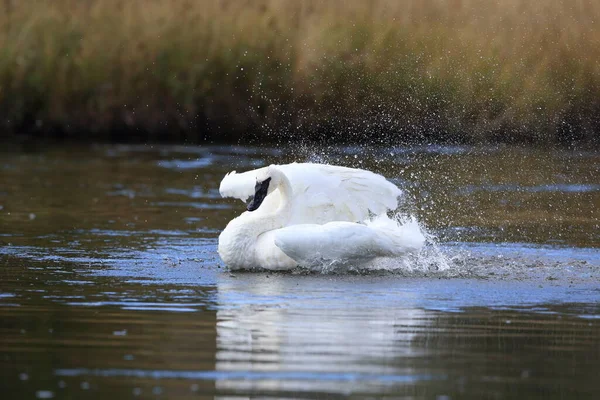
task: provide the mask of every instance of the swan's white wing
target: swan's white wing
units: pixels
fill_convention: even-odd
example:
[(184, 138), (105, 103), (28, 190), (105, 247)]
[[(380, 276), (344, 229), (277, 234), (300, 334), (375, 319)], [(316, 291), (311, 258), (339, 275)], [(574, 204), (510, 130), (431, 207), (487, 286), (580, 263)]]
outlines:
[[(368, 218), (370, 213), (379, 215), (396, 208), (398, 204), (398, 198), (402, 193), (400, 189), (380, 175), (364, 170), (320, 164), (304, 163), (294, 163), (277, 166), (288, 178), (292, 187), (293, 195), (291, 202), (291, 218), (287, 225), (303, 223), (324, 223), (332, 221), (362, 221)], [(254, 194), (254, 189), (257, 175), (264, 171), (266, 167), (238, 174), (235, 171), (226, 175), (220, 185), (220, 192), (223, 197), (234, 197), (245, 201)], [(281, 195), (278, 190), (269, 194), (259, 209), (274, 209), (280, 203)]]
[(309, 267), (332, 263), (346, 264), (351, 263), (358, 266), (380, 255), (390, 254), (389, 243), (384, 243), (382, 247), (378, 245), (376, 236), (371, 229), (364, 225), (342, 221), (335, 221), (324, 225), (310, 224), (293, 225), (276, 231), (275, 243), (283, 252), (302, 266)]
[(293, 225), (274, 231), (274, 243), (288, 256), (303, 266), (311, 266), (326, 263), (339, 263), (357, 266), (376, 257), (397, 256), (420, 249), (424, 241), (422, 234), (418, 228), (413, 226), (407, 228), (384, 216), (377, 219), (387, 219), (366, 225), (342, 221), (331, 222), (323, 225), (309, 224)]

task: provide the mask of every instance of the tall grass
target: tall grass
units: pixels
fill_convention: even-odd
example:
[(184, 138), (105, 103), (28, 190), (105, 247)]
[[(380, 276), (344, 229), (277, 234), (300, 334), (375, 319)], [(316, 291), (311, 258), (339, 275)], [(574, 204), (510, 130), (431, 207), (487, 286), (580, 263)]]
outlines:
[(600, 2), (593, 0), (370, 0), (287, 1), (273, 0), (69, 0), (27, 1), (5, 0), (0, 5), (0, 129), (4, 132), (32, 131), (83, 137), (93, 136), (117, 139), (231, 140), (246, 136), (274, 139), (282, 135), (317, 138), (326, 136), (347, 140), (434, 140), (554, 142), (600, 138)]

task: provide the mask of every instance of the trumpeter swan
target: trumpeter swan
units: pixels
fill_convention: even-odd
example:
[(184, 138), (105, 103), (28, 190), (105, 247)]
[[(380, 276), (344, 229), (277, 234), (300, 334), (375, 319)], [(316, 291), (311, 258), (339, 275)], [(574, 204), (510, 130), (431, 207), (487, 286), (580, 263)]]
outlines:
[[(219, 236), (218, 252), (225, 263), (233, 269), (245, 269), (262, 268), (276, 270), (290, 269), (300, 265), (308, 267), (323, 263), (334, 263), (358, 265), (380, 256), (394, 256), (419, 249), (425, 241), (420, 231), (407, 233), (398, 223), (388, 218), (385, 211), (396, 208), (401, 190), (381, 176), (368, 171), (334, 166), (306, 163), (302, 164), (274, 165), (240, 174), (233, 172), (225, 176), (220, 185), (220, 195), (239, 198), (248, 201), (248, 211), (231, 221)], [(378, 216), (370, 222), (366, 219), (373, 215)]]

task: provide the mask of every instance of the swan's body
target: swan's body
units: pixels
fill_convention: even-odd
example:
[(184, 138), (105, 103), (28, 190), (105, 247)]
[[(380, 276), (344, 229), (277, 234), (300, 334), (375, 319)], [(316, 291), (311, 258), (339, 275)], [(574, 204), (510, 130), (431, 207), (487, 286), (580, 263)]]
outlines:
[[(218, 251), (224, 262), (233, 269), (245, 269), (262, 268), (277, 270), (291, 269), (299, 265), (309, 267), (325, 263), (335, 263), (360, 265), (376, 257), (395, 256), (419, 249), (425, 240), (421, 233), (408, 235), (401, 225), (387, 217), (386, 211), (396, 208), (401, 190), (381, 176), (368, 171), (317, 164), (289, 164), (278, 166), (271, 166), (240, 174), (233, 173), (226, 175), (221, 183), (220, 191), (223, 196), (237, 197), (243, 200), (252, 199), (247, 211), (230, 222), (219, 237)], [(379, 215), (373, 221), (366, 220), (371, 215)]]

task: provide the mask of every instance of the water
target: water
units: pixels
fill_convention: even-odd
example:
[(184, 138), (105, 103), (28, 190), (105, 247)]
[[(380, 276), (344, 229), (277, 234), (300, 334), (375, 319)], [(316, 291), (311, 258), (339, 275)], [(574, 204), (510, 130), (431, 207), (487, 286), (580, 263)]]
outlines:
[[(404, 398), (597, 398), (600, 394), (600, 237), (598, 207), (600, 203), (600, 153), (509, 148), (427, 147), (373, 149), (351, 148), (300, 148), (97, 146), (3, 151), (0, 157), (0, 381), (3, 398), (249, 398), (397, 397)], [(389, 271), (389, 260), (378, 271), (341, 273), (232, 273), (222, 265), (215, 250), (218, 233), (244, 207), (239, 201), (219, 199), (218, 184), (225, 172), (293, 161), (324, 161), (383, 172), (407, 191), (402, 211), (416, 215), (438, 239), (424, 254)]]

